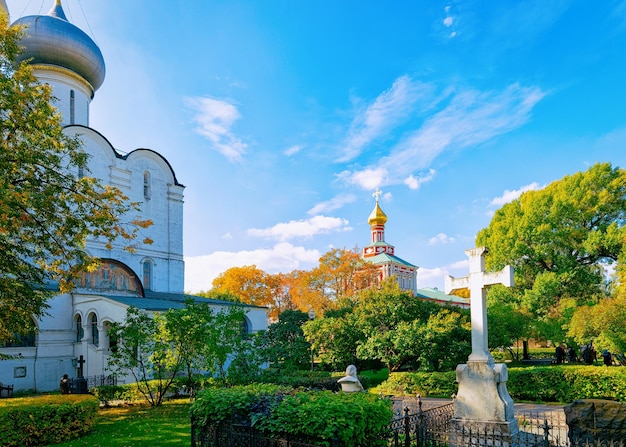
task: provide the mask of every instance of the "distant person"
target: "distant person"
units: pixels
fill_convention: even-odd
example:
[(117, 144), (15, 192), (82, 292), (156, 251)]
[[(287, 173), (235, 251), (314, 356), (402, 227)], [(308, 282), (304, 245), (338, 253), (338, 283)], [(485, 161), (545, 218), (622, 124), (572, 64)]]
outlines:
[(556, 364), (560, 364), (564, 363), (565, 357), (565, 349), (562, 343), (556, 347), (555, 355), (556, 357)]
[(567, 355), (570, 363), (576, 363), (578, 360), (577, 355), (575, 349), (570, 346), (568, 346), (567, 351)]
[(609, 366), (613, 365), (612, 364), (612, 355), (608, 350), (604, 349), (602, 352), (603, 361), (604, 365)]
[(587, 364), (592, 365), (596, 359), (596, 352), (593, 346), (592, 342), (591, 341), (588, 345), (584, 345), (581, 350), (581, 355), (583, 359), (583, 361)]
[(70, 385), (69, 381), (68, 374), (64, 374), (61, 380), (60, 381), (60, 385), (61, 393), (64, 394), (70, 394)]

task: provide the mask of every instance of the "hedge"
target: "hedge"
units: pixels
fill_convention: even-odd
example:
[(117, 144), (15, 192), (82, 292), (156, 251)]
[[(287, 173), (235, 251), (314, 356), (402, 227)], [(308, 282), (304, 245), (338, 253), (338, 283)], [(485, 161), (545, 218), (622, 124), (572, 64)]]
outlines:
[[(596, 398), (626, 402), (626, 368), (620, 367), (588, 366), (582, 365), (547, 366), (508, 368), (507, 390), (514, 400), (544, 402), (571, 402), (575, 400)], [(371, 389), (370, 392), (388, 395), (415, 395), (419, 394), (423, 397), (431, 397), (448, 398), (457, 391), (456, 372), (435, 373), (417, 372), (391, 373), (388, 379), (377, 387)]]
[(227, 388), (206, 389), (199, 392), (191, 408), (192, 417), (200, 424), (204, 426), (218, 425), (222, 423), (231, 423), (251, 426), (270, 436), (286, 434), (299, 437), (310, 437), (330, 441), (336, 438), (348, 445), (366, 445), (371, 435), (380, 433), (393, 417), (392, 401), (367, 393), (335, 393), (328, 391), (309, 392), (295, 390), (289, 387), (263, 384)]
[(97, 399), (90, 395), (48, 395), (33, 397), (8, 399), (0, 401), (0, 446), (13, 447), (23, 447), (55, 444), (78, 437), (89, 431), (95, 425), (97, 418), (99, 403)]

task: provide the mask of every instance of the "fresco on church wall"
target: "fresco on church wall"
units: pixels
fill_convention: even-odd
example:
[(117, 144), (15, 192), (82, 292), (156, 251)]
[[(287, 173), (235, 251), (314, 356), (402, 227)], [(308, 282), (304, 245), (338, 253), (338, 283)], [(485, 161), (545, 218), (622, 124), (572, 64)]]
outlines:
[(134, 272), (122, 264), (114, 261), (101, 261), (101, 263), (94, 272), (83, 272), (80, 277), (75, 283), (75, 287), (78, 289), (118, 294), (142, 296), (142, 288), (139, 280)]

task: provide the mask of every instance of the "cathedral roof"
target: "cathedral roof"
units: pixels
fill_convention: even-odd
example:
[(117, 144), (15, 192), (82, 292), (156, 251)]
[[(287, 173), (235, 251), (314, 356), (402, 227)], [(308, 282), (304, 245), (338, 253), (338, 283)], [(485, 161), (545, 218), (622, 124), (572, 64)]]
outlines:
[(47, 15), (34, 15), (21, 18), (15, 21), (14, 25), (25, 25), (25, 33), (21, 43), (24, 49), (17, 61), (30, 60), (30, 64), (57, 66), (71, 71), (87, 81), (95, 92), (102, 84), (105, 77), (105, 63), (101, 51), (94, 41), (83, 31), (68, 21), (61, 5), (61, 0), (55, 0), (55, 4)]
[(108, 294), (103, 294), (102, 296), (125, 305), (134, 307), (145, 310), (154, 311), (165, 311), (169, 309), (181, 309), (185, 307), (186, 300), (191, 299), (197, 303), (206, 303), (211, 305), (226, 306), (224, 307), (239, 305), (245, 308), (263, 308), (265, 307), (238, 303), (230, 301), (212, 299), (180, 293), (157, 292), (146, 290), (145, 297), (124, 296)]
[(422, 289), (417, 289), (416, 297), (418, 297), (427, 299), (439, 302), (441, 304), (450, 304), (462, 307), (469, 307), (470, 303), (470, 298), (464, 298), (454, 295), (449, 295), (441, 291), (436, 288), (424, 288)]

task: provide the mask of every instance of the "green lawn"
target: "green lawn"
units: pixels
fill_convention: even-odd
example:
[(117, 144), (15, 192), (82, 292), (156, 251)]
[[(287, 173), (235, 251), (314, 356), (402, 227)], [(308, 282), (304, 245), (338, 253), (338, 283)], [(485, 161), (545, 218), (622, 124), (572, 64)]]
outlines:
[(147, 405), (135, 405), (124, 407), (104, 408), (99, 411), (99, 421), (91, 432), (81, 438), (55, 445), (55, 447), (120, 447), (189, 446), (191, 442), (189, 412), (190, 404), (188, 399), (180, 399), (166, 402), (161, 407), (151, 407)]

